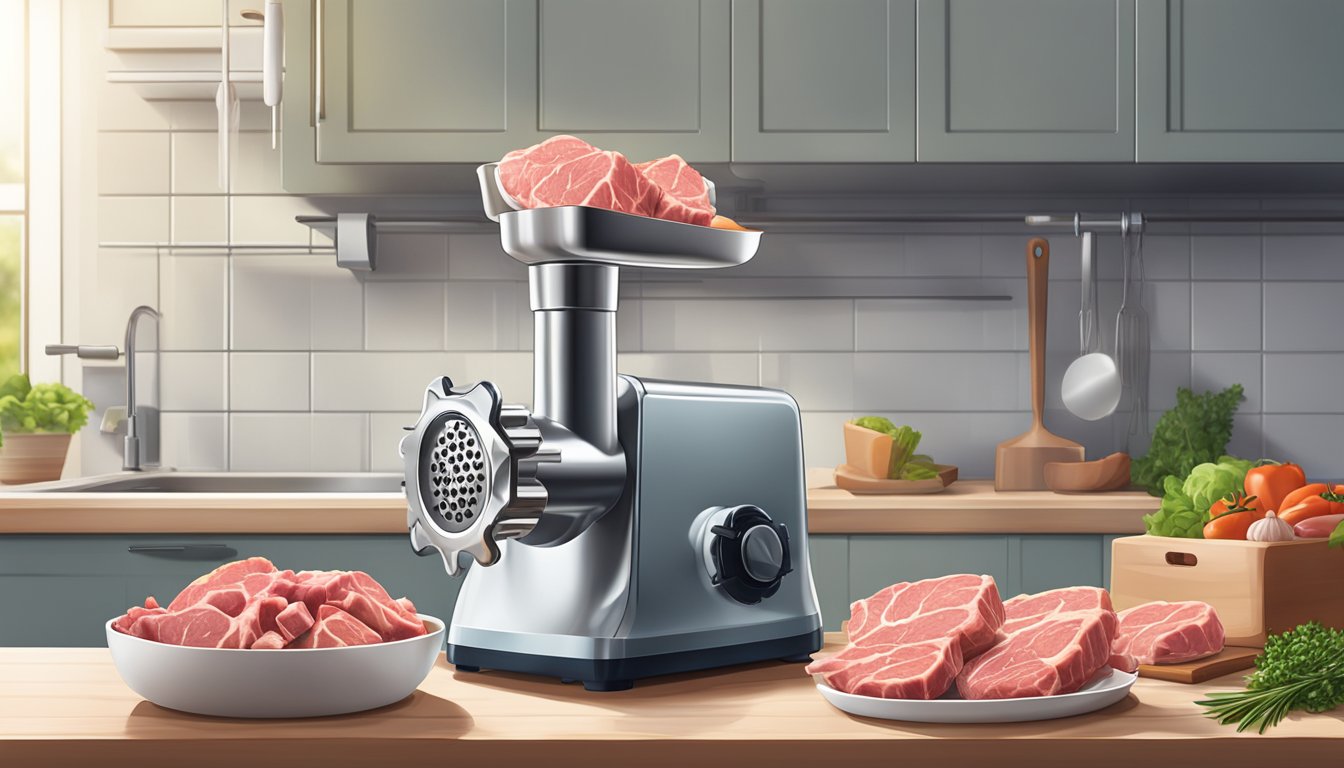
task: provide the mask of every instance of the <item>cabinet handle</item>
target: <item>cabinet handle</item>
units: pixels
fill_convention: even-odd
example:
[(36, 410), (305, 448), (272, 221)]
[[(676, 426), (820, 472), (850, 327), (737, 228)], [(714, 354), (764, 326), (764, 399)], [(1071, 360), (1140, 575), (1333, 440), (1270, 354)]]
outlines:
[(127, 551), (133, 553), (184, 553), (205, 555), (210, 554), (225, 555), (234, 551), (232, 547), (222, 544), (166, 544), (164, 545), (129, 545)]
[(324, 43), (325, 21), (325, 0), (315, 0), (314, 80), (314, 123), (319, 123), (325, 119), (325, 58)]

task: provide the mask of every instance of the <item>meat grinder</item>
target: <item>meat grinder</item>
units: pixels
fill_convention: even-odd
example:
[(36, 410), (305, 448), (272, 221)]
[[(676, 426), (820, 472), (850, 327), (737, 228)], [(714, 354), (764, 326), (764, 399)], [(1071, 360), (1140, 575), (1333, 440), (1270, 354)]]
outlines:
[(821, 622), (808, 560), (804, 470), (799, 409), (789, 394), (773, 389), (654, 380), (616, 374), (615, 320), (619, 267), (695, 269), (738, 265), (754, 255), (761, 233), (718, 230), (577, 206), (527, 210), (492, 210), (493, 171), (486, 165), (481, 174), (488, 212), (500, 222), (503, 250), (529, 266), (530, 305), (535, 318), (534, 406), (506, 405), (492, 382), (458, 385), (445, 376), (428, 385), (420, 418), (402, 442), (411, 547), (421, 556), (439, 552), (450, 575), (466, 573), (448, 633), (447, 657), (461, 671), (493, 669), (580, 680), (588, 690), (623, 690), (637, 678), (771, 659), (802, 661), (822, 646)]

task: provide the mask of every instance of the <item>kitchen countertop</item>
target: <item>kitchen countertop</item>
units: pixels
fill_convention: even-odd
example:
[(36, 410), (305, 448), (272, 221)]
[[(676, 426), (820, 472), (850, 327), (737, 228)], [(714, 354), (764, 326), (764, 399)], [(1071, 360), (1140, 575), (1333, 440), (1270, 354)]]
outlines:
[(120, 681), (106, 649), (0, 648), (0, 764), (10, 765), (215, 766), (250, 764), (264, 754), (266, 764), (373, 765), (517, 764), (534, 758), (549, 766), (611, 764), (646, 765), (883, 764), (946, 764), (1134, 766), (1149, 763), (1243, 766), (1336, 761), (1344, 742), (1344, 712), (1294, 715), (1265, 735), (1238, 732), (1207, 719), (1193, 701), (1212, 691), (1236, 689), (1238, 674), (1194, 686), (1140, 678), (1127, 699), (1097, 713), (1052, 721), (986, 725), (932, 725), (854, 718), (828, 706), (797, 664), (765, 663), (720, 672), (680, 675), (641, 682), (628, 692), (596, 694), (557, 681), (498, 673), (457, 674), (442, 658), (412, 698), (364, 714), (307, 720), (261, 721), (215, 719), (164, 710), (139, 698)]
[[(326, 533), (405, 534), (406, 527), (405, 499), (399, 494), (131, 493), (41, 493), (7, 490), (0, 492), (0, 534), (75, 533), (211, 533), (298, 534), (321, 530)], [(1055, 533), (1130, 534), (1143, 532), (1142, 516), (1157, 509), (1159, 500), (1137, 491), (1096, 494), (1056, 494), (1048, 491), (996, 493), (990, 480), (961, 480), (937, 494), (894, 496), (857, 495), (834, 487), (830, 468), (808, 470), (809, 532), (821, 534), (1002, 533)]]

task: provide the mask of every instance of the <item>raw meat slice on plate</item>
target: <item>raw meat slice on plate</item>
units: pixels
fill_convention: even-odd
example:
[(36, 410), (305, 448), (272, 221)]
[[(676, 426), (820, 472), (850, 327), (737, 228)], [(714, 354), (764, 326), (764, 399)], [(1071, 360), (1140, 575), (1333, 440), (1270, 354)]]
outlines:
[(1147, 603), (1119, 613), (1119, 629), (1114, 648), (1117, 652), (1131, 655), (1144, 664), (1171, 664), (1199, 659), (1218, 653), (1223, 649), (1225, 637), (1224, 629), (1212, 606), (1198, 601), (1160, 602)]
[(1118, 622), (1106, 591), (1089, 587), (1074, 587), (1015, 597), (1005, 603), (1004, 639), (985, 653), (969, 661), (956, 678), (957, 691), (966, 699), (993, 699), (1046, 696), (1073, 692), (1082, 687), (1112, 660), (1112, 643), (1116, 635)]
[(805, 671), (822, 677), (831, 688), (855, 694), (888, 698), (932, 699), (942, 695), (951, 685), (965, 660), (993, 646), (1004, 619), (1004, 610), (992, 577), (962, 574), (910, 583), (898, 583), (852, 605), (849, 627), (850, 644), (835, 655), (812, 663)]
[(287, 646), (289, 648), (322, 648), (367, 645), (381, 642), (379, 635), (355, 617), (332, 605), (323, 605), (320, 609), (316, 622), (309, 631)]

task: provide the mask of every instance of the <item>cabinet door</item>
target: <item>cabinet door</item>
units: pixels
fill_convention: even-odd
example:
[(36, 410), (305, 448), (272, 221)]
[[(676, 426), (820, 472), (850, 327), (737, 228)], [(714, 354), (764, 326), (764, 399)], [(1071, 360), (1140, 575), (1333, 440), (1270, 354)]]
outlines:
[(1165, 162), (1253, 162), (1344, 161), (1344, 99), (1340, 99), (1340, 84), (1344, 69), (1344, 47), (1338, 42), (1344, 27), (1344, 3), (1313, 0), (1140, 0), (1138, 11), (1138, 160)]
[(626, 0), (539, 0), (536, 38), (538, 91), (537, 140), (556, 133), (575, 134), (605, 149), (617, 150), (638, 161), (676, 153), (693, 162), (723, 162), (729, 160), (729, 80), (730, 12), (728, 0), (662, 0), (658, 2), (630, 2)]
[(1009, 563), (1007, 537), (999, 535), (863, 535), (850, 537), (849, 587), (851, 600), (866, 598), (885, 587), (902, 581), (912, 581), (961, 573), (986, 574), (993, 576), (1002, 593), (1008, 594), (1016, 586), (1009, 583)]
[(1016, 161), (1134, 161), (1134, 0), (919, 0), (919, 161)]
[(536, 0), (317, 0), (319, 16), (315, 21), (314, 78), (316, 121), (316, 160), (320, 163), (472, 162), (496, 159), (509, 150), (529, 144), (536, 128)]
[(1003, 590), (1002, 597), (1006, 599), (1018, 593), (1034, 593), (1071, 586), (1103, 586), (1105, 582), (1102, 537), (1098, 535), (1020, 535), (1009, 537), (1010, 563), (1012, 591)]
[(733, 0), (733, 161), (738, 162), (800, 162), (913, 161), (915, 157), (915, 0), (842, 0), (820, 3), (810, 0)]

